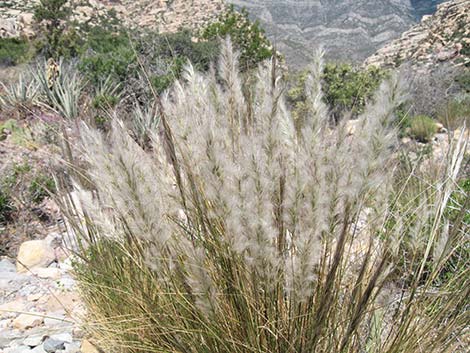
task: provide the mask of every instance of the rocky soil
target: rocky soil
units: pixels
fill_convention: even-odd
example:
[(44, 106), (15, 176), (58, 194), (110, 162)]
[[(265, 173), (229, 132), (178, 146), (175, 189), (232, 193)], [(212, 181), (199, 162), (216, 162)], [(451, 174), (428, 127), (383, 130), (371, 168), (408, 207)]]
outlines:
[(86, 353), (97, 353), (98, 351), (89, 341), (85, 339), (80, 324), (84, 311), (77, 294), (75, 282), (71, 275), (71, 264), (72, 258), (63, 243), (62, 236), (57, 233), (52, 233), (42, 240), (35, 240), (24, 242), (20, 247), (16, 261), (6, 257), (0, 258), (0, 352), (7, 353), (24, 353), (28, 352), (41, 353), (47, 352), (52, 353), (58, 352), (71, 353), (81, 352)]
[(431, 16), (425, 16), (420, 23), (404, 33), (400, 38), (383, 47), (373, 55), (366, 60), (365, 65), (388, 66), (396, 67), (405, 62), (411, 62), (414, 66), (418, 66), (426, 68), (431, 68), (440, 63), (449, 62), (461, 66), (470, 66), (470, 0), (452, 0), (439, 5), (436, 13)]

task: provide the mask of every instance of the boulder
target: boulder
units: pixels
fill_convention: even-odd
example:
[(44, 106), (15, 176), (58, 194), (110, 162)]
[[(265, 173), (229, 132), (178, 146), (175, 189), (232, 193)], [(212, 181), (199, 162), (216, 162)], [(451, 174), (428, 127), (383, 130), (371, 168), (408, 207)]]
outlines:
[(42, 240), (34, 240), (30, 241), (27, 241), (21, 244), (18, 254), (17, 259), (17, 270), (20, 274), (39, 267), (46, 267), (52, 263), (55, 259), (55, 255), (54, 250), (46, 241)]
[(20, 330), (25, 330), (36, 327), (42, 324), (43, 322), (43, 318), (40, 313), (32, 313), (30, 314), (20, 314), (13, 322), (13, 327)]
[(81, 353), (99, 353), (99, 352), (95, 346), (91, 344), (88, 340), (84, 340), (82, 343), (81, 348)]

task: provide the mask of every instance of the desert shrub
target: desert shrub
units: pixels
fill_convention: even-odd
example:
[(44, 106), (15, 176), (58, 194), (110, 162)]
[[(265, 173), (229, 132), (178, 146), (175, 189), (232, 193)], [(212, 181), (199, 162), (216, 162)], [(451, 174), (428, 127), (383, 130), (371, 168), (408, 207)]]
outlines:
[(351, 64), (329, 64), (325, 66), (323, 77), (324, 81), (323, 88), (326, 102), (330, 108), (332, 114), (337, 122), (344, 113), (348, 112), (356, 115), (362, 112), (367, 102), (371, 99), (385, 76), (385, 72), (377, 67), (372, 67), (365, 69), (354, 68)]
[(439, 121), (445, 126), (449, 129), (454, 130), (464, 125), (469, 126), (470, 122), (470, 95), (468, 94), (453, 97), (440, 108), (437, 113)]
[(27, 39), (19, 38), (0, 38), (0, 65), (7, 65), (5, 66), (16, 65), (29, 61), (32, 57), (34, 51), (30, 43)]
[(13, 163), (2, 168), (0, 176), (0, 223), (5, 223), (19, 220), (18, 214), (21, 212), (26, 217), (30, 219), (33, 213), (33, 209), (52, 193), (55, 192), (55, 183), (51, 176), (49, 176), (45, 170), (37, 166), (33, 166), (27, 161), (23, 162)]
[(139, 39), (137, 43), (137, 49), (143, 64), (150, 75), (151, 82), (159, 94), (171, 86), (175, 80), (179, 79), (184, 67), (189, 60), (198, 70), (205, 71), (209, 70), (210, 65), (217, 57), (219, 51), (218, 40), (194, 41), (192, 32), (188, 30), (182, 30), (175, 33), (149, 33)]
[(458, 78), (465, 74), (465, 70), (449, 64), (441, 64), (436, 66), (425, 74), (412, 68), (405, 67), (402, 69), (405, 73), (409, 82), (409, 97), (408, 104), (411, 110), (412, 115), (425, 115), (436, 118), (440, 109), (445, 106), (456, 95), (464, 90), (464, 86), (458, 82)]
[[(374, 67), (366, 69), (360, 69), (348, 64), (335, 64), (331, 63), (326, 65), (322, 74), (323, 84), (322, 88), (324, 100), (328, 107), (335, 122), (338, 122), (344, 114), (348, 114), (353, 117), (363, 112), (366, 105), (373, 97), (382, 80), (386, 77), (386, 72), (380, 69)], [(288, 92), (288, 101), (294, 107), (293, 114), (295, 119), (300, 122), (307, 113), (308, 108), (312, 105), (308, 102), (308, 92), (305, 91), (305, 83), (311, 73), (309, 68), (293, 76), (292, 81), (292, 86)]]
[(43, 174), (39, 174), (34, 176), (29, 185), (28, 190), (30, 198), (33, 203), (38, 204), (42, 202), (48, 196), (55, 191), (55, 184), (54, 180), (50, 176)]
[(129, 74), (130, 65), (136, 61), (136, 55), (129, 37), (122, 28), (116, 31), (112, 31), (105, 27), (97, 26), (90, 29), (87, 35), (87, 39), (85, 44), (81, 49), (82, 53), (80, 63), (80, 69), (92, 84), (97, 85), (104, 80), (110, 77), (117, 82), (125, 82)]
[(431, 118), (425, 115), (420, 115), (413, 117), (410, 124), (409, 133), (410, 136), (420, 142), (426, 143), (429, 142), (437, 131), (436, 122)]
[(47, 58), (51, 57), (57, 60), (61, 57), (74, 57), (77, 55), (81, 42), (80, 36), (72, 25), (70, 19), (72, 12), (71, 4), (66, 0), (41, 0), (34, 6), (34, 16), (36, 31), (36, 37), (35, 44), (39, 52)]
[(0, 186), (0, 225), (12, 220), (12, 215), (15, 211), (15, 207), (8, 192), (5, 190), (3, 185), (1, 188)]
[(27, 146), (32, 139), (30, 132), (21, 124), (17, 120), (13, 119), (10, 119), (1, 123), (0, 124), (0, 141), (4, 139), (8, 138), (15, 144), (23, 146)]
[(273, 55), (272, 45), (265, 35), (264, 31), (258, 21), (254, 22), (250, 21), (247, 10), (243, 8), (240, 12), (236, 10), (232, 4), (219, 18), (216, 22), (210, 24), (202, 31), (201, 36), (203, 39), (212, 40), (219, 38), (231, 37), (235, 48), (240, 51), (240, 68), (245, 71), (251, 68), (255, 68), (258, 63), (269, 58)]
[[(261, 66), (256, 73), (252, 99), (246, 101), (238, 71), (238, 59), (228, 42), (222, 49), (218, 75), (202, 75), (189, 66), (158, 108), (163, 128), (152, 135), (152, 148), (146, 151), (133, 140), (124, 124), (114, 120), (109, 136), (84, 126), (79, 148), (88, 164), (90, 192), (75, 184), (82, 206), (59, 197), (58, 201), (80, 245), (75, 266), (84, 302), (88, 308), (89, 329), (104, 351), (123, 352), (155, 351), (188, 352), (427, 352), (456, 351), (467, 324), (468, 269), (460, 266), (450, 280), (435, 281), (460, 237), (444, 237), (447, 219), (443, 211), (453, 191), (465, 141), (458, 141), (446, 171), (436, 184), (428, 185), (433, 195), (432, 202), (415, 207), (397, 209), (400, 192), (393, 185), (395, 135), (390, 119), (402, 99), (400, 82), (394, 76), (382, 84), (374, 100), (359, 118), (358, 136), (346, 138), (346, 123), (332, 130), (320, 87), (321, 60), (316, 61), (306, 82), (310, 106), (302, 128), (296, 131), (291, 115), (284, 105), (284, 87), (271, 61)], [(408, 234), (414, 234), (425, 253), (409, 260), (417, 271), (403, 272), (400, 264), (402, 243)], [(412, 226), (417, 218), (424, 227)], [(414, 176), (404, 177), (402, 187)]]

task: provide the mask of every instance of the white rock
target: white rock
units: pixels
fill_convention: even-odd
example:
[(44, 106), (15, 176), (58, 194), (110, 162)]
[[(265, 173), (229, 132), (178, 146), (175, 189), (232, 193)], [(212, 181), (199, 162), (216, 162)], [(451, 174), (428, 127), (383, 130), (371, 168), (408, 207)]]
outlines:
[(39, 278), (56, 280), (60, 278), (62, 274), (62, 271), (57, 268), (49, 267), (47, 268), (36, 268), (31, 270), (32, 274), (37, 275)]
[(54, 334), (49, 337), (51, 338), (58, 341), (62, 341), (66, 343), (72, 343), (73, 341), (72, 334), (70, 333), (64, 332), (66, 333)]
[(46, 241), (42, 240), (33, 240), (31, 241), (27, 241), (21, 244), (18, 254), (17, 259), (17, 271), (21, 273), (39, 267), (46, 267), (55, 260), (54, 250)]
[(7, 348), (2, 352), (7, 353), (22, 353), (31, 352), (31, 348), (27, 346), (20, 346), (18, 347), (11, 347)]
[(20, 331), (16, 330), (1, 330), (0, 333), (0, 349), (10, 346), (13, 341), (14, 341), (22, 336)]
[(23, 341), (23, 345), (31, 347), (35, 347), (41, 345), (45, 336), (43, 335), (33, 335), (28, 337)]
[(10, 326), (12, 322), (12, 320), (10, 319), (2, 319), (4, 320), (0, 320), (0, 330), (4, 330)]

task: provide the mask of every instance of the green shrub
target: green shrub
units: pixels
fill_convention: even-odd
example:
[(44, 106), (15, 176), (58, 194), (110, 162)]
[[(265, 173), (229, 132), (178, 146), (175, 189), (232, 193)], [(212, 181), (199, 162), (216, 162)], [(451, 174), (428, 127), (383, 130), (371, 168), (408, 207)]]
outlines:
[(423, 115), (419, 115), (412, 118), (409, 130), (409, 135), (413, 138), (420, 142), (426, 143), (429, 142), (437, 131), (436, 122), (431, 118), (427, 116)]
[[(378, 68), (360, 69), (348, 64), (335, 64), (331, 63), (326, 65), (322, 74), (323, 82), (322, 90), (324, 99), (336, 124), (344, 114), (349, 114), (353, 117), (363, 112), (366, 105), (372, 100), (374, 94), (382, 81), (386, 76), (386, 72)], [(305, 70), (293, 76), (291, 80), (291, 87), (288, 92), (289, 103), (294, 107), (294, 118), (300, 123), (307, 112), (309, 104), (307, 101), (309, 98), (307, 93), (304, 89), (305, 83), (309, 75), (309, 70)]]
[(39, 174), (34, 177), (30, 182), (28, 189), (31, 201), (36, 204), (40, 203), (47, 197), (51, 194), (55, 192), (55, 184), (54, 180), (50, 177), (44, 174)]
[(235, 48), (240, 51), (240, 68), (244, 71), (251, 68), (255, 68), (258, 63), (271, 57), (274, 53), (271, 45), (259, 23), (250, 21), (247, 10), (243, 8), (239, 13), (232, 4), (228, 10), (221, 15), (217, 21), (207, 26), (202, 32), (201, 37), (206, 40), (223, 39), (230, 35)]
[(0, 178), (0, 223), (4, 223), (13, 222), (20, 218), (17, 216), (21, 213), (24, 215), (23, 220), (30, 219), (37, 205), (56, 191), (55, 181), (49, 175), (45, 169), (38, 165), (32, 164), (28, 161), (20, 163), (14, 163), (3, 169)]
[(75, 29), (70, 20), (72, 12), (71, 4), (66, 0), (41, 0), (34, 6), (34, 16), (36, 31), (36, 39), (35, 44), (38, 50), (47, 58), (51, 57), (57, 60), (62, 57), (75, 57), (78, 53), (81, 43), (81, 39), (79, 34)]
[(34, 51), (30, 43), (27, 39), (19, 38), (0, 38), (0, 65), (4, 65), (8, 66), (12, 65), (16, 65), (27, 62), (33, 57)]
[(5, 190), (1, 185), (0, 188), (0, 225), (11, 221), (12, 220), (12, 216), (15, 211), (16, 210), (14, 205), (7, 190)]
[(386, 74), (382, 69), (374, 67), (363, 69), (356, 68), (348, 64), (334, 64), (330, 63), (325, 66), (323, 77), (324, 83), (323, 89), (326, 102), (330, 109), (335, 121), (338, 121), (344, 113), (351, 113), (356, 115), (362, 112), (367, 102), (370, 101)]
[(91, 83), (95, 85), (109, 77), (118, 82), (125, 82), (129, 74), (129, 69), (130, 65), (136, 62), (136, 55), (130, 42), (129, 39), (125, 33), (116, 33), (108, 32), (98, 28), (94, 28), (88, 36), (87, 41), (83, 49), (84, 54), (82, 55), (80, 63), (80, 69)]

